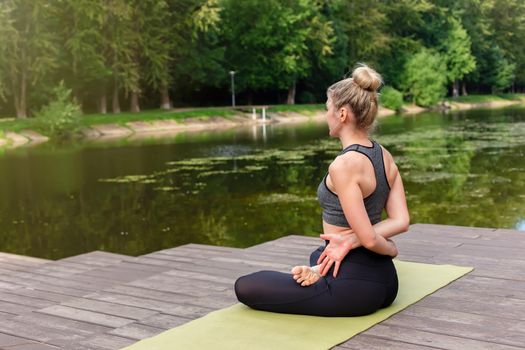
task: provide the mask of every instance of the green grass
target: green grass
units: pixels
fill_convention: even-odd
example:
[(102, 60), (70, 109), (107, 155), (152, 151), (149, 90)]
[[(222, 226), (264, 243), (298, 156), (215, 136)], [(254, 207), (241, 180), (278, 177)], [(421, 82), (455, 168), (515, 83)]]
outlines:
[[(230, 118), (238, 113), (230, 108), (197, 108), (192, 110), (182, 111), (148, 110), (137, 113), (125, 112), (117, 114), (92, 114), (84, 115), (81, 119), (81, 125), (86, 126), (101, 124), (115, 124), (122, 125), (128, 122), (135, 121), (173, 120), (182, 120), (188, 118), (204, 120), (214, 117)], [(26, 129), (32, 129), (37, 131), (41, 131), (36, 119), (32, 118), (24, 119), (18, 119), (11, 118), (7, 119), (0, 119), (0, 130), (17, 132)]]
[(280, 105), (271, 105), (269, 109), (270, 112), (313, 112), (326, 109), (325, 108), (325, 104), (301, 104), (291, 105), (284, 104)]
[(508, 93), (506, 94), (482, 95), (473, 95), (453, 97), (446, 98), (447, 101), (465, 103), (479, 103), (499, 101), (520, 100), (525, 99), (525, 94), (512, 94)]
[(117, 124), (125, 124), (126, 122), (139, 121), (170, 120), (182, 120), (188, 118), (205, 120), (214, 117), (230, 118), (236, 114), (236, 112), (228, 108), (198, 108), (193, 110), (183, 111), (165, 111), (160, 109), (143, 111), (138, 113), (124, 112), (117, 114), (93, 114), (87, 115), (82, 118), (82, 125), (86, 126), (98, 124), (116, 123)]
[[(89, 126), (99, 124), (114, 124), (123, 125), (128, 122), (137, 121), (174, 120), (182, 120), (188, 118), (201, 120), (205, 120), (214, 117), (230, 118), (240, 113), (230, 107), (210, 107), (208, 108), (197, 108), (179, 111), (166, 111), (158, 109), (142, 111), (138, 113), (124, 112), (117, 114), (87, 114), (82, 117), (81, 122), (81, 126)], [(26, 129), (32, 129), (37, 131), (41, 131), (36, 119), (31, 118), (19, 120), (12, 118), (0, 120), (0, 130), (17, 132)], [(300, 112), (306, 114), (310, 114), (316, 111), (324, 109), (324, 104), (307, 104), (303, 105), (273, 105), (267, 110), (270, 112), (289, 112), (287, 111)]]
[(35, 119), (19, 119), (19, 120), (9, 118), (11, 119), (5, 120), (0, 119), (0, 128), (3, 132), (7, 131), (11, 131), (16, 132), (26, 129), (31, 129), (38, 130), (37, 124)]
[[(194, 108), (186, 110), (172, 111), (166, 111), (158, 109), (143, 111), (138, 113), (124, 112), (117, 114), (92, 114), (84, 115), (81, 120), (81, 125), (86, 126), (101, 124), (114, 124), (123, 125), (128, 122), (137, 121), (174, 120), (182, 120), (188, 118), (204, 120), (214, 117), (230, 118), (240, 113), (230, 107), (212, 107), (208, 108)], [(42, 132), (36, 119), (31, 118), (18, 120), (14, 118), (0, 118), (0, 135), (6, 131), (10, 131), (17, 132), (26, 129), (32, 129), (36, 131)], [(518, 100), (525, 101), (525, 94), (499, 94), (497, 95), (476, 95), (462, 96), (455, 98), (447, 98), (447, 100), (468, 103), (476, 103), (493, 101), (512, 100)], [(307, 115), (311, 115), (321, 110), (325, 110), (325, 104), (302, 104), (290, 105), (282, 104), (280, 105), (270, 105), (268, 109), (268, 113), (275, 112), (295, 112)], [(244, 112), (252, 112), (248, 110)]]

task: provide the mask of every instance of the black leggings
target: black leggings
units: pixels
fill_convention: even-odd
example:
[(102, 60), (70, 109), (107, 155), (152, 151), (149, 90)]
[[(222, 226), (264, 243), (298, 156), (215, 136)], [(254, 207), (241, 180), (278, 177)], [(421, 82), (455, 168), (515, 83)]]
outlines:
[[(397, 296), (398, 288), (397, 274), (391, 257), (375, 253), (363, 247), (359, 247), (350, 251), (341, 263), (337, 277), (333, 278), (334, 264), (325, 276), (321, 277), (315, 284), (303, 287), (293, 279), (293, 274), (267, 270), (258, 271), (238, 278), (235, 283), (235, 291), (238, 301), (254, 309), (281, 313), (323, 316), (358, 316), (370, 314), (381, 308), (389, 306)], [(316, 265), (317, 260), (326, 246), (320, 247), (310, 254), (310, 266)]]

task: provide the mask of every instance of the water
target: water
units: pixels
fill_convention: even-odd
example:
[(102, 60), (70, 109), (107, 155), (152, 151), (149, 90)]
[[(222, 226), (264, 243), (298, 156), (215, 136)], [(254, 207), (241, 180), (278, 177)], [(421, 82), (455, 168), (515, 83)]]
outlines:
[[(340, 141), (329, 137), (325, 123), (295, 125), (270, 125), (223, 131), (179, 135), (160, 139), (124, 140), (102, 143), (86, 143), (63, 145), (44, 144), (31, 149), (18, 149), (0, 155), (0, 210), (0, 251), (54, 259), (96, 250), (102, 250), (131, 255), (139, 255), (192, 242), (197, 243), (238, 247), (246, 247), (291, 234), (318, 236), (322, 229), (320, 208), (316, 199), (316, 189), (331, 161), (341, 149)], [(381, 119), (379, 128), (374, 137), (392, 153), (403, 178), (412, 223), (429, 223), (525, 230), (525, 108), (508, 108), (500, 110), (479, 110), (447, 114), (427, 113), (410, 116), (392, 116)]]

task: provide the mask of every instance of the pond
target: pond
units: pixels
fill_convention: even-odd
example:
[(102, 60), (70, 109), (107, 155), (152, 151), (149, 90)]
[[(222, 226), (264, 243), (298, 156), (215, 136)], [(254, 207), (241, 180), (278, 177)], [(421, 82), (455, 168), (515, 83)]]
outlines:
[[(8, 151), (0, 155), (0, 210), (0, 251), (53, 259), (57, 259), (95, 250), (102, 250), (135, 256), (188, 243), (197, 243), (237, 247), (246, 247), (291, 234), (317, 236), (321, 233), (321, 210), (316, 199), (316, 189), (329, 164), (341, 149), (340, 140), (328, 137), (328, 128), (323, 122), (291, 125), (270, 124), (231, 130), (180, 134), (170, 137), (58, 145), (49, 143), (30, 148)], [(448, 113), (426, 113), (410, 116), (396, 115), (382, 118), (373, 137), (393, 154), (403, 179), (412, 223), (429, 223), (525, 230), (525, 109), (521, 107), (496, 110), (476, 110)]]

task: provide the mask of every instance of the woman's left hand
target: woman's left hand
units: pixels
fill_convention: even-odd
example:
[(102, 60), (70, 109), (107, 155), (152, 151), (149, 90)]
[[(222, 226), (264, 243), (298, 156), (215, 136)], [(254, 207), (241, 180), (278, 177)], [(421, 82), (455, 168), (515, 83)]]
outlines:
[(323, 277), (327, 274), (333, 264), (335, 264), (333, 275), (334, 279), (338, 272), (341, 262), (351, 249), (355, 248), (359, 245), (359, 241), (354, 233), (347, 233), (343, 234), (335, 233), (330, 233), (326, 234), (321, 234), (320, 238), (330, 241), (322, 253), (316, 263), (320, 265), (319, 272)]

